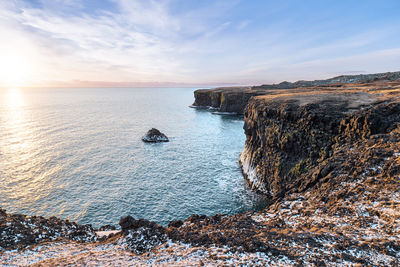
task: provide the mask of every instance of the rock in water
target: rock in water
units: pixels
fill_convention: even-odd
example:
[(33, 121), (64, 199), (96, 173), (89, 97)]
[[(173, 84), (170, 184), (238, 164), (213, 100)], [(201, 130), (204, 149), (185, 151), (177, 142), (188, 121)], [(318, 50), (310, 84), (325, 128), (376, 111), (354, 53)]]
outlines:
[(158, 129), (152, 128), (147, 132), (145, 136), (142, 137), (142, 140), (145, 142), (169, 142), (169, 140), (167, 136), (159, 131)]

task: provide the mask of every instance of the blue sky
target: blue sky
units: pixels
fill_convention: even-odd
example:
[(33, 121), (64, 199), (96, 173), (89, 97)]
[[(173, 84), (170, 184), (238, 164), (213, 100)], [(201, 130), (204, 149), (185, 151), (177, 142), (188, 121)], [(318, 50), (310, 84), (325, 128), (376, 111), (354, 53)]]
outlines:
[(66, 84), (71, 85), (94, 84), (110, 86), (177, 83), (186, 84), (256, 84), (277, 82), (288, 80), (328, 78), (335, 75), (394, 71), (400, 70), (400, 0), (365, 1), (357, 0), (291, 1), (222, 0), (210, 1), (179, 0), (157, 1), (116, 0), (89, 0), (85, 1), (71, 0), (38, 0), (24, 1), (0, 0), (0, 84), (41, 85)]

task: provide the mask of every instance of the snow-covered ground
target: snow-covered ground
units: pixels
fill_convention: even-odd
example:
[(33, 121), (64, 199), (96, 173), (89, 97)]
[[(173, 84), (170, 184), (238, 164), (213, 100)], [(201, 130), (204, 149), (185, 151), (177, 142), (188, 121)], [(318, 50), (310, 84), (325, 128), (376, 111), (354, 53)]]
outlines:
[(186, 244), (175, 243), (170, 241), (149, 252), (141, 255), (135, 254), (126, 249), (126, 244), (98, 244), (94, 243), (84, 244), (72, 242), (60, 242), (43, 244), (32, 248), (21, 251), (8, 251), (0, 254), (0, 265), (9, 266), (24, 266), (28, 265), (39, 266), (57, 266), (61, 265), (82, 266), (129, 266), (133, 265), (144, 266), (200, 266), (204, 265), (209, 266), (221, 265), (228, 266), (246, 266), (289, 265), (295, 263), (284, 256), (278, 258), (269, 256), (263, 253), (244, 253), (232, 252), (227, 248), (222, 248), (214, 247), (208, 248), (196, 247)]

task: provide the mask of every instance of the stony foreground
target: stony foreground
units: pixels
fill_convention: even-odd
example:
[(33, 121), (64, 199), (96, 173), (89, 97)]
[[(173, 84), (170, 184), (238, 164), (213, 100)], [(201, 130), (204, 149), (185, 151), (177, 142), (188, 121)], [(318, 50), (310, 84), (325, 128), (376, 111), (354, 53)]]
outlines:
[(66, 265), (108, 265), (112, 266), (149, 265), (201, 266), (206, 265), (239, 266), (263, 266), (267, 265), (284, 266), (325, 266), (348, 265), (371, 266), (400, 266), (400, 73), (358, 76), (345, 76), (321, 81), (289, 83), (251, 88), (222, 88), (195, 93), (197, 105), (222, 107), (226, 111), (236, 110), (244, 115), (244, 128), (247, 139), (245, 148), (240, 159), (244, 174), (252, 188), (270, 197), (271, 203), (265, 210), (229, 216), (225, 215), (205, 216), (193, 215), (183, 221), (172, 221), (167, 228), (145, 220), (137, 220), (129, 216), (120, 219), (121, 231), (106, 231), (114, 228), (106, 227), (95, 230), (89, 225), (82, 226), (55, 218), (30, 217), (0, 212), (0, 265), (26, 265), (43, 266)]

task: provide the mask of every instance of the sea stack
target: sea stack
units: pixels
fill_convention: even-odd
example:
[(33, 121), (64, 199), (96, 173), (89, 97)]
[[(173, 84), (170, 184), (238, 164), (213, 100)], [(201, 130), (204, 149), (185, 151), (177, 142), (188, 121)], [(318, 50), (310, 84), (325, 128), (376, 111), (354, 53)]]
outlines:
[(158, 130), (159, 129), (152, 128), (142, 137), (142, 141), (147, 142), (153, 143), (158, 142), (169, 142), (169, 140), (167, 136), (163, 133)]

